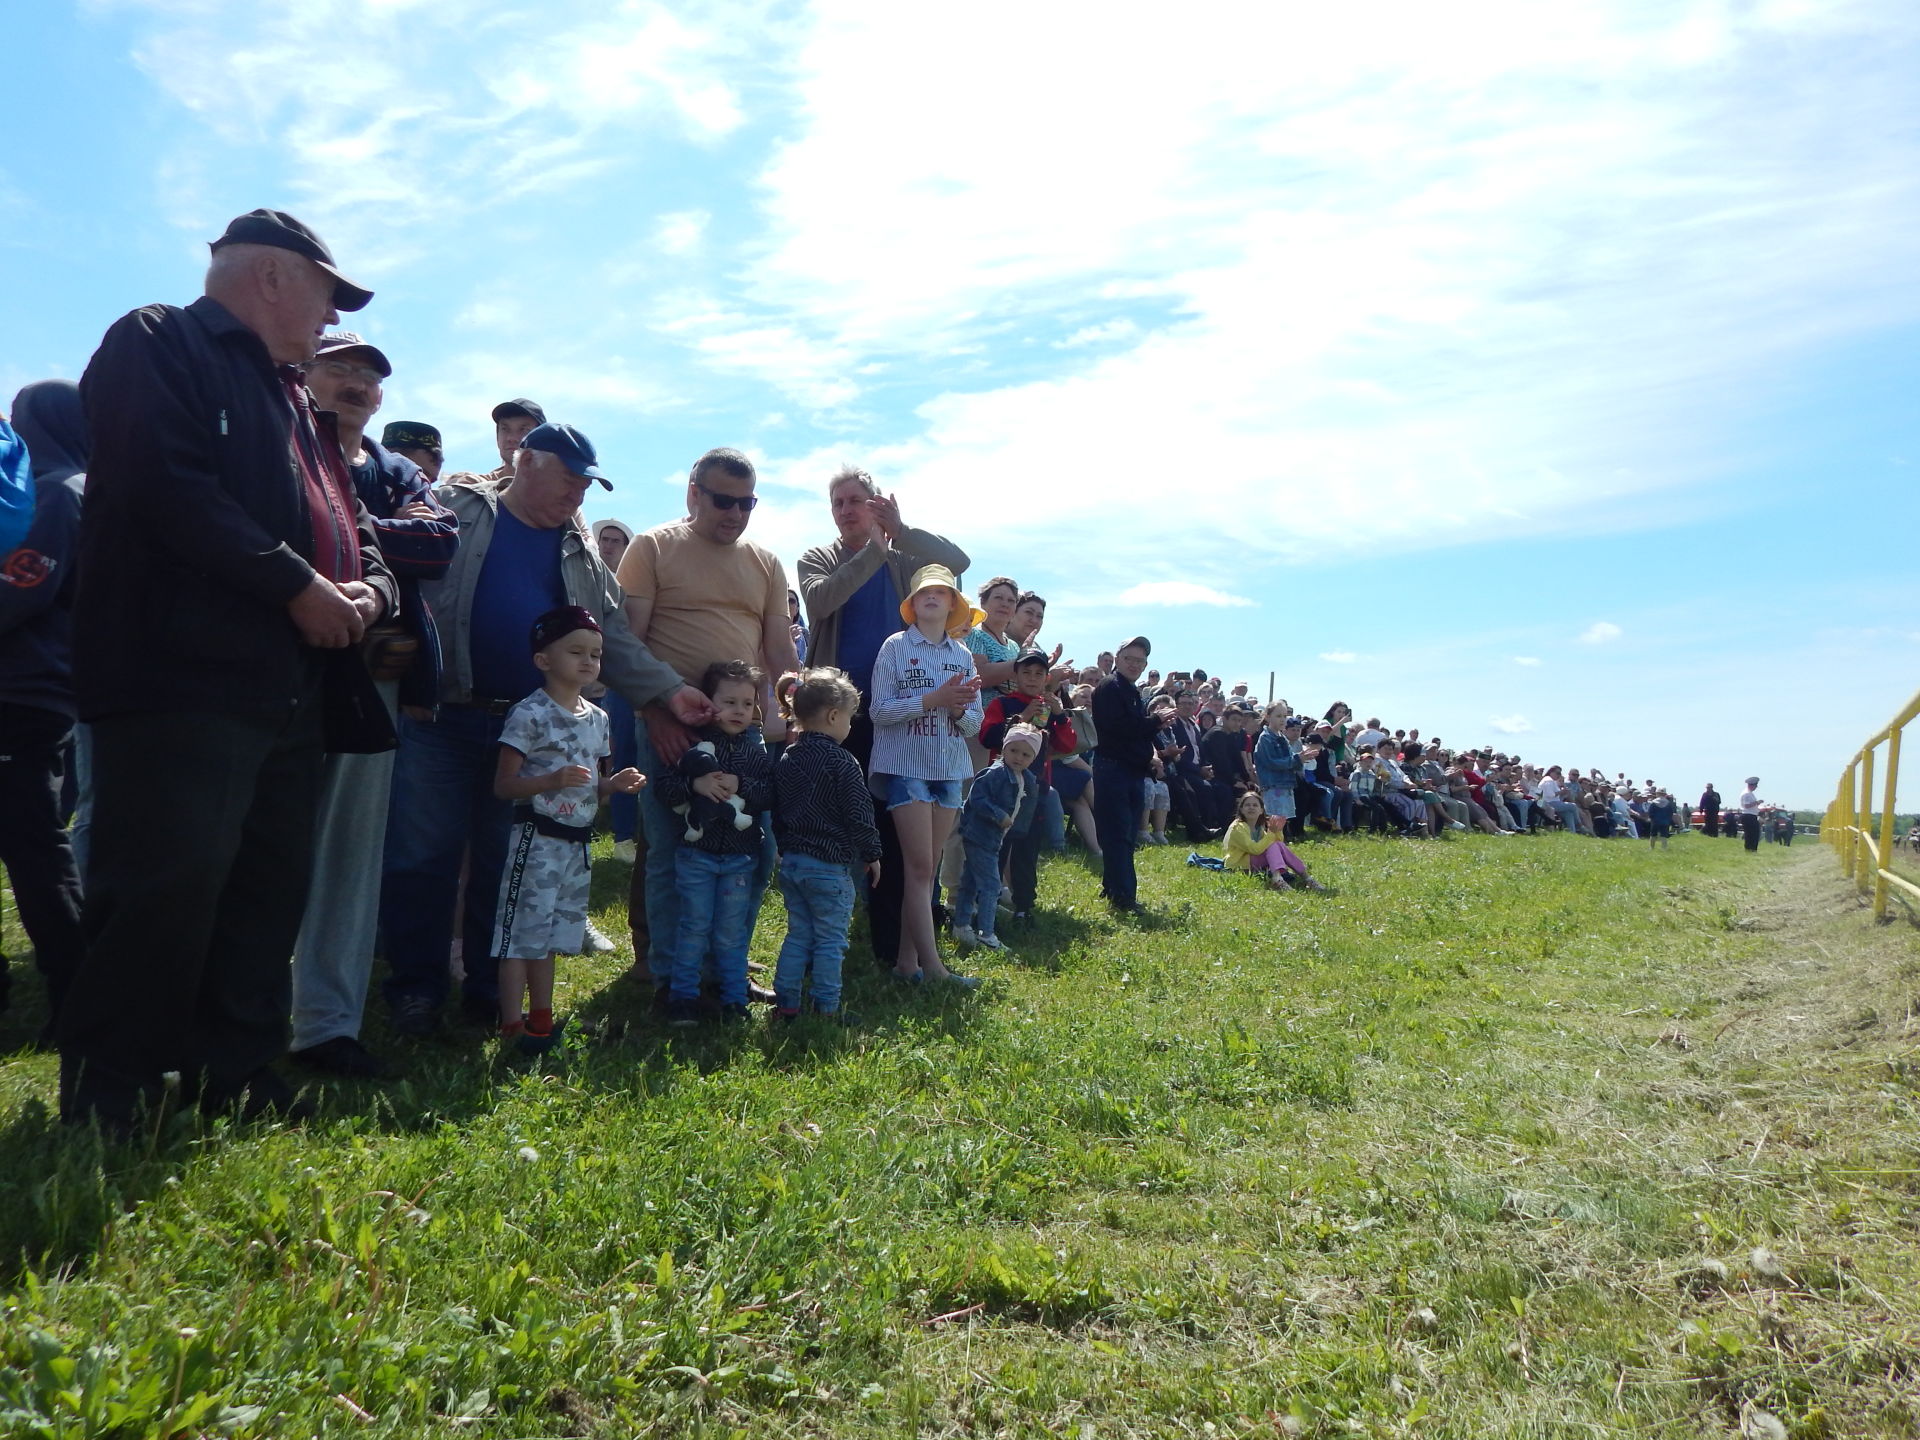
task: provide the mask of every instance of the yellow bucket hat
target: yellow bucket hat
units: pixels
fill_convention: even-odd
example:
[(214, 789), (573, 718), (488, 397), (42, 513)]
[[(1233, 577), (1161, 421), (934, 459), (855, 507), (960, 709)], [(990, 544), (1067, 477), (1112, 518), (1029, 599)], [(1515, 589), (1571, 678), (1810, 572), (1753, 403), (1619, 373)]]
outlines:
[(908, 594), (902, 599), (899, 610), (903, 623), (911, 628), (916, 622), (913, 601), (919, 593), (930, 588), (945, 588), (951, 592), (956, 603), (949, 613), (947, 632), (953, 639), (963, 638), (970, 630), (984, 621), (985, 614), (966, 600), (952, 571), (945, 566), (934, 564), (924, 566), (912, 575)]

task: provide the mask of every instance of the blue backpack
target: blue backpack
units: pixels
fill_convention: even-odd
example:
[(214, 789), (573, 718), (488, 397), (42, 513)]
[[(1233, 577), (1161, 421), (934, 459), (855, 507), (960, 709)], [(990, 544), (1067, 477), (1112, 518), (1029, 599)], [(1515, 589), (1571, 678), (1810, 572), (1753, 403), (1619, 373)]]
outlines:
[(4, 419), (0, 419), (0, 558), (9, 555), (23, 543), (33, 518), (35, 495), (33, 475), (25, 443)]

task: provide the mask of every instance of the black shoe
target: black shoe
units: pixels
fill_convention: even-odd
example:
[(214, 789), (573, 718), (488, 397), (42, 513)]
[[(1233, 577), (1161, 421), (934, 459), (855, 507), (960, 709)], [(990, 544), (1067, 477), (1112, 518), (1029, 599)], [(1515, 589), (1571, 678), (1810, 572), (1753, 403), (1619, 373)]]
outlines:
[(429, 1038), (437, 1033), (441, 1025), (440, 1008), (438, 1004), (424, 997), (408, 996), (395, 1001), (390, 1007), (390, 1026), (396, 1034), (406, 1038), (417, 1039)]
[(462, 995), (459, 1013), (463, 1024), (484, 1028), (490, 1031), (497, 1029), (500, 1023), (499, 1002), (497, 997), (483, 998), (470, 995)]
[(348, 1079), (385, 1080), (395, 1077), (394, 1068), (370, 1052), (356, 1037), (342, 1035), (291, 1053), (290, 1060), (304, 1068)]
[(674, 1028), (691, 1028), (700, 1024), (703, 1017), (701, 1005), (696, 1001), (671, 999), (668, 1006), (668, 1025)]
[(209, 1117), (236, 1113), (240, 1123), (275, 1121), (286, 1124), (296, 1124), (313, 1118), (318, 1113), (314, 1104), (271, 1070), (262, 1069), (243, 1082), (237, 1090), (210, 1087), (201, 1097), (198, 1108)]
[(749, 1011), (746, 1004), (723, 1004), (720, 1008), (720, 1017), (723, 1022), (729, 1024), (743, 1023), (749, 1019)]
[(1125, 902), (1110, 899), (1109, 904), (1114, 913), (1124, 915), (1140, 915), (1145, 913), (1145, 907), (1136, 901)]
[(566, 1028), (566, 1021), (556, 1020), (551, 1031), (543, 1035), (523, 1030), (516, 1040), (516, 1047), (520, 1054), (532, 1056), (544, 1055), (550, 1052), (559, 1041)]

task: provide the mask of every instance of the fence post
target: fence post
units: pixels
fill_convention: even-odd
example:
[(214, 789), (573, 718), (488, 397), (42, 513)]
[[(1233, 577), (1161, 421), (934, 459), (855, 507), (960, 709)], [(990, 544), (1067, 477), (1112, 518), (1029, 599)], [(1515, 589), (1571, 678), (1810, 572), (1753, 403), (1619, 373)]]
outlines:
[(1890, 732), (1881, 823), (1879, 828), (1878, 861), (1874, 883), (1873, 913), (1876, 920), (1885, 920), (1887, 911), (1888, 884), (1882, 872), (1890, 870), (1894, 840), (1894, 815), (1903, 727), (1894, 727)]
[(1853, 837), (1849, 828), (1853, 822), (1855, 810), (1856, 771), (1858, 760), (1857, 755), (1843, 773), (1840, 792), (1836, 800), (1836, 838), (1845, 877), (1850, 878), (1854, 875), (1854, 856)]
[(1856, 888), (1859, 893), (1866, 893), (1871, 876), (1872, 867), (1868, 859), (1872, 852), (1868, 837), (1871, 827), (1871, 812), (1875, 763), (1874, 749), (1870, 746), (1862, 753), (1855, 837), (1857, 863), (1855, 873)]

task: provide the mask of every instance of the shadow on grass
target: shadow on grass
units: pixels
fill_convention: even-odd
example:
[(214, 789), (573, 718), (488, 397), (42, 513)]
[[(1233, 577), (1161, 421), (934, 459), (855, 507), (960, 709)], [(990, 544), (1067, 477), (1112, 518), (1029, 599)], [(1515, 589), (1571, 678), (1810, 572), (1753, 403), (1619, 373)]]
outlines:
[[(604, 1092), (669, 1093), (689, 1071), (710, 1075), (757, 1051), (760, 1064), (792, 1074), (827, 1067), (877, 1040), (907, 1034), (965, 1037), (996, 1003), (992, 983), (979, 990), (901, 984), (874, 961), (863, 911), (857, 913), (845, 965), (845, 1006), (858, 1020), (844, 1025), (814, 1015), (783, 1023), (758, 1007), (745, 1022), (673, 1030), (655, 1009), (652, 983), (623, 970), (578, 999), (568, 1010), (574, 1032), (545, 1057), (523, 1057), (500, 1048), (488, 1026), (458, 1023), (456, 999), (448, 1001), (448, 1027), (430, 1040), (406, 1040), (391, 1034), (377, 988), (385, 969), (378, 966), (362, 1029), (368, 1048), (395, 1061), (401, 1077), (387, 1082), (317, 1079), (288, 1065), (286, 1074), (318, 1102), (317, 1130), (336, 1126), (395, 1135), (463, 1125), (495, 1109), (508, 1088), (529, 1071), (563, 1075), (569, 1085)], [(125, 1143), (62, 1125), (43, 1098), (21, 1101), (0, 1130), (0, 1151), (9, 1161), (0, 1182), (0, 1284), (14, 1285), (27, 1273), (73, 1275), (88, 1267), (117, 1221), (227, 1144), (244, 1144), (265, 1130), (210, 1125), (191, 1112), (167, 1116), (148, 1137)], [(1117, 922), (1105, 916), (1067, 909), (1041, 912), (1034, 921), (1009, 928), (1010, 965), (1051, 972)], [(0, 1056), (27, 1058), (46, 1012), (36, 980), (15, 985), (14, 1008), (0, 1018)], [(630, 878), (628, 866), (602, 863), (594, 867), (593, 900), (596, 912), (623, 911)], [(1150, 930), (1182, 928), (1189, 905), (1124, 921)]]

